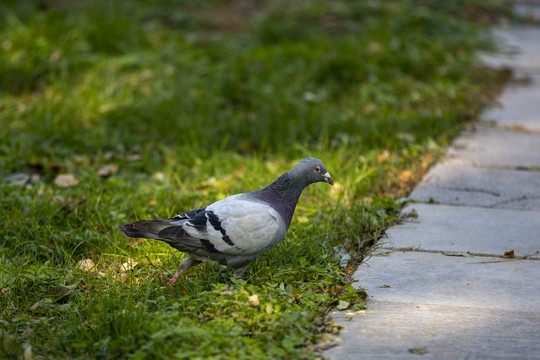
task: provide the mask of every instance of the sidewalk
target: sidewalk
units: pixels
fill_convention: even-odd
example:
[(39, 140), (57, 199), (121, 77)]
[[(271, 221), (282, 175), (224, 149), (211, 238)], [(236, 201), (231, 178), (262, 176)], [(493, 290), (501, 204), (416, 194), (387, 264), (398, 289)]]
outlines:
[[(464, 133), (456, 140), (443, 161), (432, 168), (410, 197), (421, 202), (409, 205), (403, 210), (406, 214), (415, 210), (418, 216), (390, 229), (373, 256), (359, 267), (354, 275), (356, 287), (365, 289), (369, 296), (368, 309), (363, 312), (333, 312), (329, 315), (343, 327), (338, 345), (326, 351), (323, 355), (332, 359), (540, 359), (540, 218), (540, 28), (496, 29), (495, 34), (505, 45), (503, 54), (483, 57), (490, 66), (510, 66), (516, 79), (526, 79), (508, 87), (500, 98), (502, 106), (485, 112), (475, 131)], [(517, 6), (518, 11), (533, 12), (540, 20), (540, 7)]]

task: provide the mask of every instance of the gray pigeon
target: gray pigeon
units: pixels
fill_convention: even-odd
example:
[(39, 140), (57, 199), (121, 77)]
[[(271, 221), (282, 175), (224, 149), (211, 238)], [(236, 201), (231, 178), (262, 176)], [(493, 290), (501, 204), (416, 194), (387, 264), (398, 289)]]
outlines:
[(191, 267), (202, 262), (215, 262), (234, 268), (236, 277), (242, 277), (248, 264), (278, 244), (286, 234), (292, 219), (299, 198), (304, 188), (313, 183), (326, 182), (333, 186), (333, 181), (322, 162), (315, 158), (304, 158), (270, 185), (258, 191), (233, 195), (202, 208), (177, 215), (169, 219), (144, 220), (121, 226), (124, 233), (131, 237), (157, 239), (165, 242), (174, 248), (189, 255), (181, 264), (179, 269), (171, 279), (162, 276), (172, 288), (182, 273)]

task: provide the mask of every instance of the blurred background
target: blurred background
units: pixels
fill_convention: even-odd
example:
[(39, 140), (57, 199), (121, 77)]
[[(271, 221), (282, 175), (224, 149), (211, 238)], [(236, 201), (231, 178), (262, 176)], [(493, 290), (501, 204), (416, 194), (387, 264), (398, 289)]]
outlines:
[(462, 120), (472, 118), (485, 99), (476, 83), (487, 75), (471, 68), (472, 50), (488, 43), (478, 29), (506, 8), (498, 2), (472, 1), (441, 2), (429, 0), (397, 1), (200, 1), (146, 0), (122, 1), (4, 0), (0, 6), (0, 89), (2, 96), (1, 114), (3, 167), (13, 171), (43, 155), (51, 159), (63, 159), (73, 153), (92, 154), (99, 152), (143, 152), (157, 169), (163, 165), (163, 152), (178, 151), (178, 161), (192, 163), (194, 158), (205, 158), (216, 152), (229, 151), (245, 154), (279, 155), (294, 157), (322, 149), (328, 150), (344, 146), (353, 147), (360, 153), (375, 149), (394, 150), (432, 140), (444, 142)]
[[(493, 0), (311, 0), (205, 0), (1, 0), (0, 5), (0, 289), (0, 358), (49, 358), (313, 358), (321, 333), (335, 330), (323, 324), (327, 309), (342, 300), (359, 310), (366, 296), (348, 286), (349, 276), (387, 226), (398, 221), (403, 199), (460, 129), (468, 125), (484, 107), (490, 104), (509, 74), (479, 66), (478, 51), (493, 49), (488, 26), (511, 17), (507, 3)], [(234, 193), (256, 190), (267, 185), (305, 156), (319, 157), (336, 181), (334, 187), (312, 186), (305, 190), (285, 241), (249, 267), (245, 281), (231, 281), (229, 271), (210, 266), (194, 269), (179, 282), (172, 295), (159, 281), (159, 274), (176, 269), (183, 256), (157, 241), (130, 240), (117, 232), (118, 226), (138, 219), (163, 218), (203, 206)], [(258, 294), (261, 306), (248, 302), (251, 294)]]

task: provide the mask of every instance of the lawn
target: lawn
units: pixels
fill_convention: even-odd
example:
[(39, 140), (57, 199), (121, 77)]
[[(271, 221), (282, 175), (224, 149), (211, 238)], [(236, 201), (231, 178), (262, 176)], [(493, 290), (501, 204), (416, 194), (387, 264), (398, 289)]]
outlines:
[[(488, 25), (510, 11), (500, 1), (428, 0), (355, 1), (335, 0), (295, 1), (93, 0), (74, 2), (58, 0), (5, 0), (0, 5), (0, 358), (13, 359), (228, 359), (300, 359), (317, 357), (326, 333), (338, 330), (324, 319), (328, 309), (339, 304), (354, 311), (365, 307), (365, 294), (351, 287), (349, 277), (387, 227), (398, 221), (403, 199), (453, 138), (490, 103), (505, 79), (505, 74), (478, 66), (477, 51), (491, 47)], [(140, 219), (162, 218), (207, 205), (231, 194), (263, 188), (305, 156), (320, 157), (337, 183), (332, 187), (317, 183), (304, 191), (288, 234), (282, 243), (250, 265), (243, 279), (234, 279), (232, 270), (204, 264), (191, 269), (170, 292), (160, 275), (171, 275), (185, 256), (158, 241), (126, 238), (118, 226)]]

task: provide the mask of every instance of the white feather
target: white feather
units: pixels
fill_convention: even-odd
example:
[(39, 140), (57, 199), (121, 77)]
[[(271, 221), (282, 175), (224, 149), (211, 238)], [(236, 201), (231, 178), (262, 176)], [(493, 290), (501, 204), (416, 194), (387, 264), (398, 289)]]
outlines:
[(251, 199), (246, 199), (243, 193), (225, 198), (206, 207), (206, 211), (212, 211), (216, 214), (220, 221), (221, 227), (225, 230), (226, 234), (234, 244), (234, 247), (224, 241), (222, 232), (215, 229), (208, 219), (206, 226), (206, 233), (197, 230), (186, 222), (183, 228), (190, 235), (197, 238), (209, 240), (219, 252), (232, 255), (248, 255), (261, 252), (268, 250), (276, 244), (284, 235), (286, 231), (283, 221), (279, 213), (270, 206), (262, 202)]

